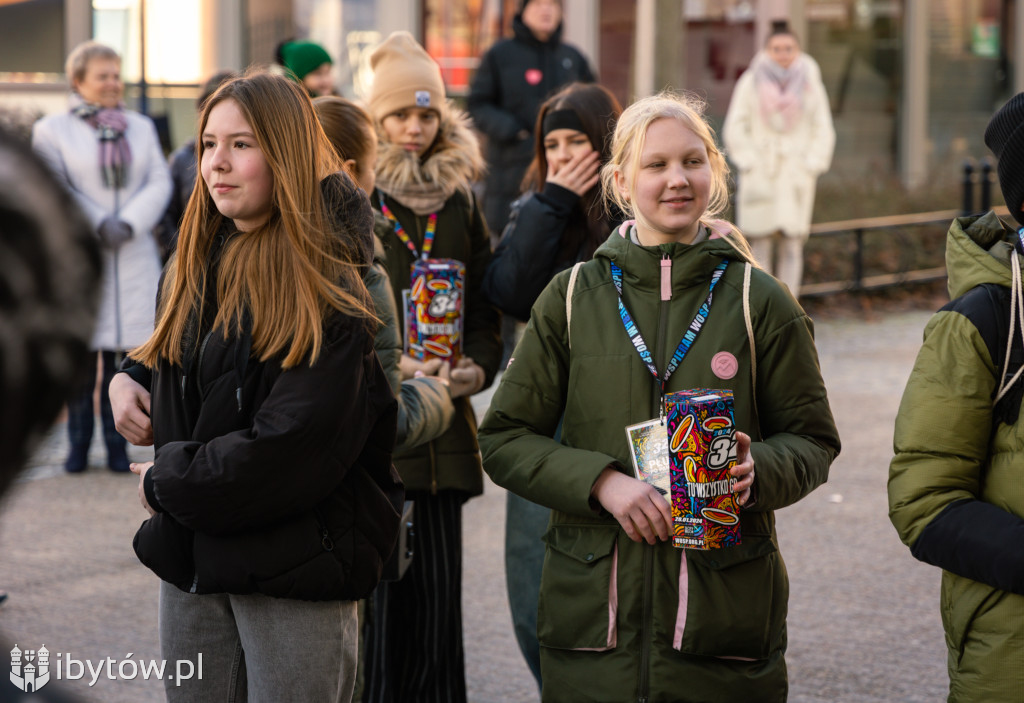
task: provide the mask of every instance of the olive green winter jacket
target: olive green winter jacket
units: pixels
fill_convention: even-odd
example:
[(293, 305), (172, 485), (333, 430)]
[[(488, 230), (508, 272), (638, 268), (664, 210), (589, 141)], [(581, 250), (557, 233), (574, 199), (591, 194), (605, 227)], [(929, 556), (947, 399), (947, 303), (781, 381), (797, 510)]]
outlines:
[[(749, 343), (742, 312), (744, 262), (724, 240), (641, 248), (615, 233), (580, 270), (572, 292), (571, 351), (565, 301), (570, 270), (558, 275), (538, 299), (525, 332), (495, 394), (479, 433), (485, 469), (498, 484), (553, 509), (540, 596), (538, 633), (541, 646), (545, 701), (784, 701), (788, 692), (784, 663), (788, 578), (778, 549), (773, 511), (798, 500), (824, 481), (840, 444), (820, 374), (810, 320), (786, 290), (761, 270), (752, 271), (750, 302), (757, 357), (757, 407), (755, 416)], [(666, 389), (723, 388), (734, 390), (736, 427), (755, 438), (756, 501), (741, 515), (742, 545), (705, 552), (632, 542), (612, 516), (592, 506), (590, 490), (605, 466), (631, 473), (625, 426), (658, 417), (659, 387), (632, 345), (619, 316), (608, 260), (615, 260), (624, 271), (624, 300), (662, 371), (706, 297), (712, 272), (723, 257), (732, 261), (716, 288), (707, 322)], [(735, 376), (722, 378), (711, 369), (715, 356), (732, 355), (738, 362)], [(672, 300), (660, 302), (661, 257), (670, 256)], [(561, 445), (550, 439), (564, 413)]]
[[(1024, 701), (1024, 501), (1024, 422), (1001, 423), (992, 407), (1008, 336), (1008, 310), (993, 305), (989, 290), (1006, 293), (1011, 283), (1011, 233), (991, 211), (982, 217), (956, 219), (948, 231), (946, 256), (951, 302), (932, 317), (925, 329), (924, 340), (905, 390), (896, 421), (888, 488), (890, 517), (901, 538), (919, 559), (943, 567), (940, 608), (946, 634), (951, 703)], [(1007, 329), (1001, 336), (992, 329), (1001, 322)], [(1014, 399), (1015, 411), (1020, 409), (1020, 395)]]

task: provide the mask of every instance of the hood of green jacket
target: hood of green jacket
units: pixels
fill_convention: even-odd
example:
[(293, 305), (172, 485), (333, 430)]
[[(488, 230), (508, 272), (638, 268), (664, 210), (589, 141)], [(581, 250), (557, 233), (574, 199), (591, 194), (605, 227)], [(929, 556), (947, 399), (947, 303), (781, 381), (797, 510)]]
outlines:
[(1013, 230), (1006, 226), (992, 210), (983, 215), (955, 218), (947, 233), (946, 261), (949, 295), (953, 300), (982, 283), (993, 283), (1009, 287), (1011, 283), (1010, 254), (1013, 248)]
[[(672, 273), (673, 289), (678, 286), (689, 287), (698, 284), (705, 284), (709, 279), (710, 272), (723, 258), (737, 263), (744, 258), (726, 239), (716, 238), (696, 244), (671, 243), (654, 246), (637, 246), (620, 234), (620, 228), (616, 228), (605, 242), (596, 250), (594, 258), (614, 261), (623, 271), (623, 279), (626, 286), (644, 292), (660, 290), (660, 267), (652, 264), (666, 255), (673, 260)], [(697, 247), (701, 248), (698, 256), (682, 256)]]

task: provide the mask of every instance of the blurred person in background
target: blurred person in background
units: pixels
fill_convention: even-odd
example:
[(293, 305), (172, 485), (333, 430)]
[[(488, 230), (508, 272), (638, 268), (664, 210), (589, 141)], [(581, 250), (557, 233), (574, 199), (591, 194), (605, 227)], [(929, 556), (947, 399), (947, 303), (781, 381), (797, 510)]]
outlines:
[[(164, 263), (176, 249), (179, 224), (194, 187), (197, 175), (196, 140), (193, 135), (185, 143), (172, 153), (168, 159), (173, 183), (171, 198), (163, 217), (154, 231), (161, 249), (161, 258)], [(201, 112), (203, 104), (222, 84), (234, 76), (234, 72), (224, 71), (216, 74), (205, 82), (196, 101), (197, 112)]]
[(320, 45), (312, 41), (296, 40), (286, 40), (278, 45), (275, 56), (278, 64), (286, 69), (286, 74), (301, 84), (311, 98), (336, 94), (333, 73), (333, 61), (327, 51)]
[[(79, 385), (82, 376), (96, 369), (95, 355), (88, 347), (95, 323), (101, 272), (100, 248), (90, 224), (59, 181), (33, 151), (0, 128), (0, 296), (4, 300), (0, 306), (0, 388), (0, 498), (4, 497), (35, 448), (46, 434), (72, 389)], [(68, 703), (72, 701), (56, 682), (44, 690), (31, 693), (31, 700), (50, 703)], [(0, 701), (7, 703), (29, 700), (14, 680), (0, 686)], [(15, 644), (6, 633), (0, 635), (0, 646), (7, 653)]]
[[(481, 292), (504, 313), (520, 321), (528, 320), (533, 304), (554, 275), (580, 261), (588, 261), (622, 217), (604, 206), (598, 170), (608, 161), (611, 137), (621, 108), (615, 96), (598, 84), (572, 83), (544, 102), (537, 117), (535, 154), (524, 181), (527, 192), (511, 206), (511, 216), (486, 273)], [(515, 634), (523, 656), (540, 685), (540, 657), (537, 636), (537, 606), (544, 552), (542, 537), (547, 528), (551, 511), (508, 491), (505, 541), (506, 581)]]
[(559, 88), (573, 81), (593, 82), (594, 76), (584, 56), (575, 47), (562, 42), (562, 0), (524, 0), (513, 20), (513, 36), (498, 42), (483, 55), (471, 83), (467, 106), (475, 127), (487, 137), (486, 159), (489, 166), (483, 203), (485, 217), (495, 245), (508, 220), (510, 204), (520, 195), (520, 184), (534, 154), (534, 126), (541, 103)]
[[(428, 362), (428, 368), (411, 378), (402, 379), (401, 360), (403, 353), (403, 318), (397, 310), (386, 265), (386, 258), (382, 238), (391, 234), (392, 226), (385, 216), (374, 209), (374, 262), (364, 273), (364, 281), (373, 300), (375, 312), (380, 321), (374, 341), (374, 346), (398, 402), (398, 416), (395, 451), (401, 452), (434, 440), (447, 431), (455, 415), (453, 400), (466, 394), (472, 387), (471, 383), (451, 379), (450, 363), (435, 358)], [(340, 97), (326, 96), (314, 99), (314, 110), (335, 150), (358, 185), (368, 194), (374, 191), (377, 138), (372, 119), (364, 109), (354, 102)], [(372, 618), (367, 618), (365, 602), (360, 602), (360, 646), (359, 669), (354, 700), (361, 700), (364, 686), (364, 661), (363, 634), (373, 627)]]
[[(435, 439), (446, 432), (455, 414), (452, 398), (459, 396), (464, 384), (449, 385), (450, 367), (440, 376), (431, 375), (441, 370), (440, 359), (434, 360), (428, 372), (403, 381), (400, 362), (403, 352), (402, 319), (396, 307), (387, 270), (381, 236), (391, 232), (391, 223), (378, 211), (374, 209), (374, 262), (364, 273), (364, 281), (373, 300), (375, 313), (381, 321), (373, 343), (399, 404), (396, 450), (402, 451)], [(364, 193), (373, 193), (375, 181), (374, 163), (377, 151), (377, 139), (372, 120), (363, 108), (346, 98), (327, 96), (314, 99), (314, 109), (335, 151)]]
[[(104, 274), (98, 323), (91, 344), (101, 355), (100, 408), (109, 469), (122, 473), (129, 470), (125, 439), (115, 429), (107, 388), (124, 351), (145, 342), (154, 327), (153, 304), (162, 263), (152, 231), (164, 212), (173, 187), (154, 124), (149, 118), (126, 109), (122, 101), (124, 86), (120, 76), (121, 58), (111, 47), (89, 40), (73, 49), (66, 62), (66, 72), (73, 92), (69, 111), (44, 117), (33, 126), (32, 145), (73, 195), (98, 235), (102, 248)], [(86, 470), (94, 426), (93, 394), (96, 383), (96, 368), (84, 371), (77, 390), (68, 402), (68, 432), (71, 449), (64, 465), (72, 474)]]
[(810, 233), (817, 178), (830, 168), (835, 140), (830, 104), (817, 62), (800, 50), (799, 42), (785, 21), (776, 21), (762, 51), (755, 56), (748, 69), (737, 82), (722, 130), (722, 138), (737, 172), (736, 223), (749, 240), (753, 254), (766, 271), (774, 275), (787, 285), (794, 296), (799, 296), (803, 267), (803, 247)]
[[(509, 217), (510, 205), (521, 194), (521, 183), (533, 156), (535, 139), (534, 126), (541, 103), (562, 86), (575, 81), (593, 82), (594, 76), (585, 58), (574, 46), (561, 42), (563, 13), (562, 0), (523, 0), (513, 20), (513, 36), (497, 42), (483, 55), (471, 83), (467, 106), (475, 128), (486, 136), (486, 160), (488, 164), (483, 201), (484, 215), (490, 231), (492, 247), (496, 247)], [(514, 320), (506, 317), (502, 322), (503, 364), (510, 356), (515, 336)]]

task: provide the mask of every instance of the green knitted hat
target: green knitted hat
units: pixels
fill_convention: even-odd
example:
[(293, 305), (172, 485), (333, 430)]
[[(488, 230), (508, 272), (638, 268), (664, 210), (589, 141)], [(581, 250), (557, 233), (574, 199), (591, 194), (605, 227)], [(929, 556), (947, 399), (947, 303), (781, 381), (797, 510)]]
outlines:
[(305, 41), (291, 41), (282, 45), (280, 49), (280, 55), (284, 66), (288, 69), (301, 81), (305, 76), (325, 63), (332, 64), (332, 59), (325, 49), (316, 43)]

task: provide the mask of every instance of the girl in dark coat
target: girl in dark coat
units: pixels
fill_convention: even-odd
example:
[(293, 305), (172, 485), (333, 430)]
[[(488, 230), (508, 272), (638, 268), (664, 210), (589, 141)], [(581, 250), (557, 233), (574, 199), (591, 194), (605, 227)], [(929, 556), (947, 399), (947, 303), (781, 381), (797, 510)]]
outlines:
[[(369, 57), (375, 80), (368, 101), (379, 137), (375, 188), (370, 201), (390, 223), (382, 238), (386, 265), (397, 310), (406, 309), (402, 292), (411, 288), (412, 265), (426, 259), (454, 259), (465, 266), (462, 355), (451, 368), (450, 379), (471, 395), (489, 386), (500, 362), (499, 314), (480, 294), (479, 285), (491, 256), (486, 226), (471, 187), (482, 166), (478, 145), (465, 117), (447, 101), (439, 67), (408, 32), (395, 32)], [(367, 635), (365, 702), (440, 701), (455, 703), (466, 700), (461, 605), (462, 504), (483, 491), (483, 478), (476, 438), (476, 418), (467, 396), (455, 399), (456, 415), (448, 431), (433, 441), (396, 454), (395, 464), (416, 507), (416, 554), (403, 580), (382, 583), (375, 594), (372, 627)], [(406, 352), (400, 361), (404, 379), (430, 372), (435, 360), (419, 361)]]
[(522, 184), (526, 193), (512, 205), (509, 220), (483, 281), (483, 292), (492, 304), (518, 320), (526, 321), (536, 298), (554, 275), (579, 261), (589, 260), (598, 246), (606, 239), (615, 221), (604, 208), (598, 173), (601, 166), (608, 161), (610, 136), (621, 111), (618, 101), (605, 87), (595, 84), (574, 83), (558, 92), (542, 105), (537, 120), (535, 154)]
[[(592, 257), (595, 250), (607, 237), (615, 221), (603, 205), (598, 169), (609, 160), (610, 138), (622, 109), (614, 96), (601, 85), (574, 83), (559, 91), (541, 106), (537, 122), (535, 155), (524, 180), (524, 189), (529, 191), (512, 205), (510, 218), (484, 278), (482, 291), (492, 304), (518, 320), (527, 320), (535, 300), (556, 273)], [(543, 536), (551, 511), (508, 492), (506, 519), (506, 579), (515, 633), (522, 653), (540, 685), (540, 665), (536, 631), (538, 595), (544, 554)]]
[(372, 591), (396, 538), (402, 490), (389, 460), (395, 432), (395, 402), (372, 346), (373, 318), (360, 272), (365, 260), (358, 243), (339, 230), (335, 208), (350, 207), (348, 220), (362, 222), (367, 240), (372, 221), (368, 204), (347, 176), (331, 176), (338, 186), (323, 197), (321, 181), (342, 168), (300, 87), (283, 77), (256, 73), (224, 84), (204, 107), (199, 135), (201, 175), (185, 212), (177, 253), (168, 265), (152, 337), (130, 355), (138, 364), (115, 376), (111, 387), (121, 431), (135, 444), (155, 443), (155, 462), (131, 465), (140, 476), (139, 495), (150, 516), (135, 536), (136, 555), (161, 578), (161, 647), (165, 659), (182, 659), (203, 652), (203, 677), (165, 689), (169, 700), (222, 700), (251, 691), (268, 700), (350, 701), (354, 682), (357, 624), (355, 600)]

